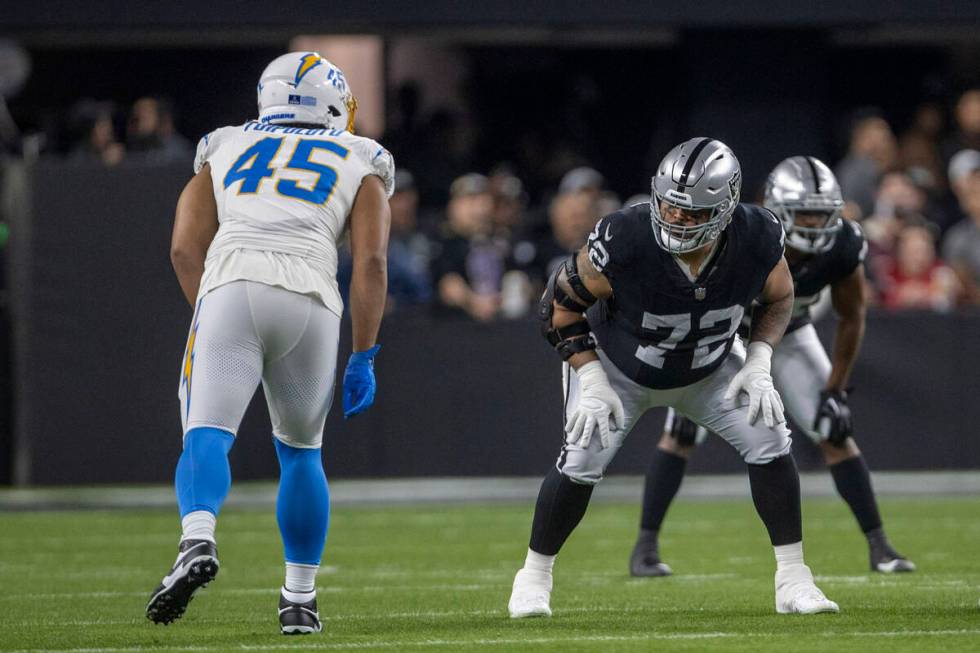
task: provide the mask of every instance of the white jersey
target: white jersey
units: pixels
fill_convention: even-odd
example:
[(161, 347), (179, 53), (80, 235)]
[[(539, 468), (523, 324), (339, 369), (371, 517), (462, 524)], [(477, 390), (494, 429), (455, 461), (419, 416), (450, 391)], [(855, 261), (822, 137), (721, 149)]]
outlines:
[(209, 163), (220, 226), (207, 254), (199, 298), (220, 286), (238, 280), (253, 281), (316, 297), (331, 311), (341, 316), (343, 306), (336, 279), (339, 240), (344, 236), (354, 200), (364, 177), (372, 174), (382, 178), (389, 198), (394, 189), (394, 164), (390, 153), (374, 141), (342, 130), (265, 124), (253, 120), (243, 125), (220, 128), (204, 137), (199, 143), (194, 163), (195, 174)]

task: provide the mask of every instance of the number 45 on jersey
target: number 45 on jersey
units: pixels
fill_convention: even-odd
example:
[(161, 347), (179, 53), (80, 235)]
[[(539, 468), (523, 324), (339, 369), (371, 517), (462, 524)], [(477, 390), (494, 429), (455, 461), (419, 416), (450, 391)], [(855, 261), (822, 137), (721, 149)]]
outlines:
[[(342, 159), (346, 159), (349, 154), (348, 149), (332, 141), (319, 139), (300, 139), (283, 169), (309, 172), (317, 175), (310, 188), (304, 188), (297, 180), (280, 178), (274, 188), (278, 194), (320, 205), (325, 204), (329, 199), (337, 181), (337, 171), (328, 165), (312, 161), (311, 156), (318, 150), (324, 150)], [(225, 190), (237, 182), (241, 182), (237, 194), (254, 194), (259, 192), (263, 179), (276, 176), (278, 170), (270, 166), (286, 138), (270, 138), (260, 140), (245, 150), (230, 168), (223, 181)]]

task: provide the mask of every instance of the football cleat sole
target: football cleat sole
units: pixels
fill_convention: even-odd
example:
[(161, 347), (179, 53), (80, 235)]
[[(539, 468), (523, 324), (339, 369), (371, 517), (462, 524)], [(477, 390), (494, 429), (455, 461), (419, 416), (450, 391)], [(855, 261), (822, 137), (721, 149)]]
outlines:
[(168, 625), (181, 617), (192, 599), (199, 589), (208, 585), (217, 575), (219, 568), (219, 562), (214, 556), (204, 555), (192, 561), (187, 568), (187, 572), (173, 579), (169, 586), (163, 585), (154, 593), (147, 605), (146, 610), (146, 617), (157, 624)]
[(310, 600), (303, 603), (299, 603), (286, 599), (283, 588), (280, 592), (279, 608), (278, 612), (281, 635), (308, 635), (322, 632), (322, 624), (319, 617), (315, 593)]
[(322, 631), (322, 625), (317, 627), (303, 626), (281, 626), (281, 633), (284, 635), (306, 635), (318, 633)]

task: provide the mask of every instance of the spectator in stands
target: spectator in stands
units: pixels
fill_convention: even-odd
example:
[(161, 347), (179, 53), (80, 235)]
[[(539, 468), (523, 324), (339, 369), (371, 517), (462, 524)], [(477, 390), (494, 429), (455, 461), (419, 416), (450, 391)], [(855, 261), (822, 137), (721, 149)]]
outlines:
[(585, 192), (592, 196), (593, 201), (597, 202), (605, 184), (605, 180), (602, 174), (593, 168), (585, 166), (581, 166), (569, 170), (562, 178), (558, 190), (559, 195), (580, 192)]
[(908, 171), (917, 181), (919, 185), (925, 188), (931, 193), (938, 193), (944, 189), (944, 178), (943, 163), (940, 151), (940, 141), (944, 125), (944, 117), (941, 107), (935, 103), (929, 102), (921, 105), (917, 108), (912, 125), (899, 137), (899, 161), (902, 168)]
[(429, 275), (429, 267), (432, 247), (428, 238), (417, 229), (418, 194), (412, 173), (405, 169), (399, 169), (395, 176), (395, 191), (389, 201), (391, 209), (391, 230), (389, 242), (388, 261), (389, 280), (388, 294), (393, 306), (399, 306), (427, 303), (432, 297), (432, 287)]
[(954, 112), (956, 131), (944, 145), (944, 152), (946, 160), (950, 160), (955, 153), (964, 149), (980, 150), (980, 88), (972, 88), (963, 93), (957, 101)]
[(524, 213), (527, 205), (527, 198), (522, 181), (505, 166), (500, 166), (492, 172), (489, 178), (489, 186), (494, 202), (493, 216), (492, 220), (494, 236), (505, 240), (509, 242), (520, 232), (523, 226)]
[(125, 156), (125, 148), (116, 138), (113, 120), (114, 109), (111, 103), (86, 99), (77, 103), (72, 110), (71, 127), (74, 142), (69, 155), (71, 160), (82, 162), (90, 161), (99, 162), (107, 166), (113, 166), (119, 164)]
[(845, 210), (852, 219), (870, 215), (874, 207), (875, 195), (881, 176), (895, 165), (897, 154), (896, 140), (888, 123), (876, 112), (869, 110), (861, 110), (854, 118), (850, 133), (850, 143), (848, 155), (836, 167), (835, 172), (848, 206)]
[(570, 254), (579, 250), (585, 243), (600, 216), (597, 211), (595, 195), (583, 190), (558, 194), (552, 201), (549, 208), (550, 231), (533, 240), (529, 239), (518, 242), (514, 248), (514, 263), (516, 268), (524, 272), (528, 278), (535, 296), (540, 294), (548, 277)]
[(885, 254), (890, 255), (893, 251), (896, 238), (903, 225), (910, 220), (920, 221), (924, 219), (927, 202), (927, 196), (924, 190), (915, 184), (910, 176), (904, 172), (895, 171), (887, 173), (882, 178), (876, 194), (873, 213), (861, 223), (871, 247), (871, 255)]
[[(400, 167), (395, 174), (395, 191), (389, 201), (391, 212), (391, 226), (387, 261), (388, 279), (386, 313), (407, 306), (429, 303), (432, 296), (432, 287), (429, 275), (429, 265), (432, 246), (428, 238), (417, 230), (417, 219), (418, 195), (411, 172)], [(352, 272), (353, 261), (348, 243), (339, 251), (338, 282), (343, 299), (347, 303)]]
[(878, 275), (881, 305), (889, 309), (929, 309), (939, 311), (948, 311), (956, 304), (961, 288), (954, 272), (937, 257), (933, 231), (925, 224), (910, 224), (904, 226), (898, 236), (895, 255), (884, 261)]
[(980, 150), (963, 150), (955, 155), (951, 161), (949, 169), (950, 184), (965, 216), (947, 232), (943, 244), (943, 257), (956, 273), (958, 278), (964, 289), (963, 302), (969, 304), (980, 304)]
[(130, 153), (153, 162), (186, 161), (194, 154), (191, 145), (184, 137), (177, 133), (174, 124), (173, 109), (170, 102), (162, 98), (143, 97), (135, 100), (130, 113), (127, 134), (127, 146)]
[(500, 307), (506, 247), (502, 247), (500, 241), (492, 237), (494, 203), (487, 178), (482, 174), (470, 173), (457, 178), (451, 185), (446, 220), (441, 238), (436, 244), (431, 265), (431, 274), (437, 293), (437, 306), (450, 312), (463, 313), (479, 321), (489, 321), (495, 318)]
[(607, 190), (600, 193), (596, 203), (596, 207), (597, 219), (615, 212), (621, 209), (623, 205), (622, 201), (616, 193), (612, 191)]

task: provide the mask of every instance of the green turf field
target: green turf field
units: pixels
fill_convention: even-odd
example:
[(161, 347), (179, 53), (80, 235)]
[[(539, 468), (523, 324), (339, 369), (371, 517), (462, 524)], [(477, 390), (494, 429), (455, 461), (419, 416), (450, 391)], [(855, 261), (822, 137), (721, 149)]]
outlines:
[(196, 597), (184, 618), (169, 627), (153, 626), (143, 616), (145, 598), (174, 559), (178, 519), (170, 512), (76, 512), (0, 513), (0, 650), (117, 651), (239, 651), (313, 648), (366, 651), (792, 651), (980, 651), (980, 572), (977, 543), (980, 538), (980, 502), (974, 499), (883, 500), (883, 509), (894, 544), (921, 566), (916, 574), (888, 577), (868, 574), (864, 542), (841, 502), (830, 499), (810, 500), (804, 507), (807, 558), (826, 594), (841, 604), (841, 615), (783, 616), (774, 614), (771, 549), (749, 501), (679, 501), (672, 510), (661, 544), (676, 575), (669, 579), (631, 580), (626, 572), (637, 516), (637, 506), (596, 503), (557, 560), (552, 620), (511, 620), (505, 615), (510, 583), (526, 549), (532, 504), (336, 508), (319, 585), (324, 634), (286, 639), (277, 633), (276, 592), (281, 579), (280, 548), (272, 513), (240, 510), (223, 513), (218, 528), (222, 567), (217, 580)]

